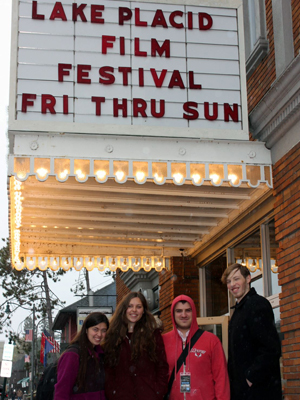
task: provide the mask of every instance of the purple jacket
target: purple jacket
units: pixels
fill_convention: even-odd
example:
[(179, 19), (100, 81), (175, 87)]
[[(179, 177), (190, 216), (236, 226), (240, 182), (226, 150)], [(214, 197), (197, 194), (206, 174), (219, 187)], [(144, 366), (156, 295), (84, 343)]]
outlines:
[(57, 381), (55, 388), (54, 400), (105, 400), (104, 387), (103, 351), (100, 346), (96, 346), (95, 350), (99, 358), (100, 372), (95, 371), (95, 363), (92, 357), (89, 357), (86, 374), (86, 387), (88, 388), (86, 391), (78, 390), (76, 383), (80, 360), (79, 351), (76, 347), (72, 347), (62, 354), (59, 360), (57, 370)]

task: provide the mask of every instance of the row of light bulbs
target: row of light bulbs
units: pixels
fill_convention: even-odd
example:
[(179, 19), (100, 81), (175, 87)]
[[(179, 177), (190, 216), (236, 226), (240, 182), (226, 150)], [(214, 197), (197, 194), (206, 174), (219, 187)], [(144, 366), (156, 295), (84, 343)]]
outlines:
[(114, 271), (118, 268), (125, 272), (130, 269), (136, 272), (143, 268), (146, 272), (154, 269), (159, 272), (166, 268), (166, 259), (163, 257), (157, 257), (153, 256), (149, 257), (131, 257), (133, 256), (123, 257), (119, 256), (115, 257), (108, 256), (102, 257), (75, 257), (55, 256), (51, 257), (47, 256), (26, 256), (23, 262), (20, 258), (14, 265), (17, 270), (21, 270), (26, 267), (27, 269), (32, 270), (37, 268), (43, 271), (49, 268), (54, 271), (56, 271), (60, 268), (66, 271), (72, 268), (78, 271), (85, 267), (89, 272), (95, 268), (96, 268), (100, 271), (107, 269)]
[(175, 184), (179, 185), (184, 184), (185, 180), (191, 180), (193, 184), (198, 185), (203, 184), (204, 180), (209, 180), (215, 185), (220, 185), (224, 179), (234, 186), (238, 185), (243, 181), (255, 186), (261, 181), (270, 184), (270, 166), (248, 165), (218, 164), (187, 162), (158, 161), (108, 160), (70, 159), (56, 158), (42, 158), (16, 157), (14, 160), (14, 172), (20, 180), (24, 180), (29, 175), (35, 174), (39, 180), (43, 180), (47, 179), (48, 175), (56, 176), (57, 180), (64, 181), (71, 175), (75, 177), (79, 182), (84, 182), (90, 177), (94, 177), (98, 182), (102, 183), (106, 182), (108, 178), (113, 178), (120, 183), (124, 183), (128, 178), (133, 179), (138, 183), (143, 184), (149, 179), (153, 180), (157, 184), (162, 184), (168, 179), (172, 179)]
[[(173, 180), (178, 184), (182, 183), (184, 180), (184, 175), (178, 172), (172, 175)], [(96, 177), (101, 181), (106, 180), (107, 176), (107, 172), (103, 170), (99, 170), (95, 172)], [(39, 179), (45, 179), (49, 171), (44, 168), (40, 168), (36, 171)], [(115, 176), (119, 182), (125, 181), (126, 175), (123, 170), (119, 170), (115, 172)], [(136, 179), (139, 183), (143, 183), (146, 179), (146, 174), (142, 171), (137, 171), (136, 176), (135, 174)], [(219, 174), (213, 173), (209, 175), (209, 177), (213, 183), (218, 184), (221, 178)], [(75, 173), (78, 180), (86, 180), (86, 175), (80, 169), (76, 169)], [(200, 174), (196, 173), (191, 176), (191, 177), (194, 184), (198, 184), (202, 179)], [(236, 184), (238, 180), (238, 176), (235, 174), (229, 174), (228, 179), (232, 184)], [(154, 175), (155, 180), (159, 183), (162, 183), (164, 180), (164, 176), (156, 173)], [(66, 169), (58, 174), (59, 178), (62, 180), (66, 179), (68, 172)]]
[[(255, 259), (246, 259), (241, 262), (241, 265), (246, 266), (252, 274), (258, 270), (261, 270), (260, 263), (259, 265), (259, 260)], [(278, 271), (277, 261), (275, 260), (271, 260), (271, 271), (276, 274)], [(251, 261), (249, 264), (249, 260), (251, 260)]]

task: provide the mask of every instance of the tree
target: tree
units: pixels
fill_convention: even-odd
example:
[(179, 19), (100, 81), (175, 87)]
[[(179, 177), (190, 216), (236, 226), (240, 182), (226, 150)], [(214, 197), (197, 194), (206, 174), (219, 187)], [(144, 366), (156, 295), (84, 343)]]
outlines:
[[(35, 306), (37, 319), (43, 318), (47, 320), (47, 324), (52, 334), (52, 310), (56, 307), (62, 307), (64, 304), (52, 291), (49, 286), (49, 281), (55, 282), (59, 281), (60, 276), (66, 272), (62, 270), (55, 272), (50, 270), (42, 271), (36, 269), (32, 271), (25, 269), (18, 271), (12, 268), (10, 256), (9, 239), (2, 239), (5, 244), (0, 250), (0, 284), (2, 288), (2, 293), (4, 300), (0, 306), (0, 332), (6, 331), (7, 337), (9, 330), (15, 341), (19, 340), (18, 335), (14, 333), (11, 325), (13, 313), (21, 307), (25, 309), (32, 310), (33, 303)], [(8, 302), (10, 307), (10, 312), (8, 315), (5, 311), (7, 308)]]

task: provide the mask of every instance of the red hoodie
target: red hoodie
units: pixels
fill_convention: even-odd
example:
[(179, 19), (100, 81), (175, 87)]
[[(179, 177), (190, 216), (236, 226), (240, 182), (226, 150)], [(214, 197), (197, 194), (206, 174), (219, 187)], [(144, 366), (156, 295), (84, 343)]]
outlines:
[[(220, 340), (213, 334), (205, 331), (198, 340), (190, 351), (186, 359), (186, 372), (191, 373), (191, 389), (190, 393), (186, 393), (186, 400), (230, 400), (230, 392), (226, 361), (223, 349)], [(174, 308), (177, 303), (181, 301), (186, 301), (191, 305), (192, 311), (192, 321), (187, 340), (188, 347), (191, 339), (198, 328), (196, 317), (196, 309), (193, 301), (189, 296), (181, 295), (174, 299), (171, 309), (171, 313), (174, 330), (163, 335), (168, 364), (169, 364), (169, 377), (182, 351), (182, 340), (178, 333), (175, 322), (174, 315)], [(180, 370), (176, 373), (169, 400), (185, 400), (184, 393), (180, 393), (180, 374), (183, 370), (183, 365)]]

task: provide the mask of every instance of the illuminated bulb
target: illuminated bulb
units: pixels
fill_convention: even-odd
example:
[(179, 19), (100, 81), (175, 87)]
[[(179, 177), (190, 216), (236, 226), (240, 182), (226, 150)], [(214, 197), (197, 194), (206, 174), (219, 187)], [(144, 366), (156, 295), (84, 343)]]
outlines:
[(80, 178), (81, 180), (85, 179), (86, 175), (80, 170), (82, 169), (79, 169), (75, 171), (76, 174), (79, 180)]
[(48, 171), (47, 169), (40, 167), (42, 168), (37, 169), (37, 173), (40, 178), (43, 178), (47, 175)]
[(64, 262), (64, 265), (67, 266), (69, 265), (67, 258)]
[(92, 259), (90, 258), (87, 264), (89, 268), (90, 267), (93, 265)]
[(124, 267), (127, 267), (128, 265), (127, 259), (125, 258), (122, 263), (123, 268)]
[(237, 175), (233, 174), (229, 174), (228, 177), (230, 181), (234, 184), (235, 184), (238, 179)]
[(155, 173), (154, 176), (157, 182), (161, 183), (163, 181), (164, 177), (162, 175), (158, 175), (158, 173)]
[(34, 260), (31, 258), (33, 257), (31, 257), (28, 263), (28, 264), (31, 268), (34, 264)]
[(84, 229), (82, 227), (78, 227), (79, 230)]
[(122, 181), (125, 175), (123, 171), (117, 171), (115, 175), (116, 175), (117, 179), (120, 181)]
[(134, 267), (138, 267), (140, 264), (138, 260), (136, 258), (135, 261), (133, 264)]
[(199, 183), (201, 178), (200, 174), (197, 173), (192, 175), (192, 180), (193, 178), (194, 183)]
[(278, 273), (278, 267), (276, 261), (275, 264), (271, 266), (271, 271), (274, 273)]
[(30, 225), (30, 227), (34, 228), (35, 227), (37, 226), (35, 225)]
[(212, 174), (209, 176), (211, 180), (215, 183), (217, 183), (219, 180), (219, 175), (215, 174)]
[(145, 263), (145, 266), (148, 267), (150, 267), (150, 261), (148, 257)]
[(98, 264), (101, 268), (102, 267), (105, 265), (104, 260), (105, 259), (101, 258)]
[(40, 266), (43, 267), (45, 267), (46, 263), (45, 259), (43, 258), (40, 262)]
[(158, 261), (157, 261), (156, 265), (157, 267), (161, 267), (162, 266), (162, 262), (160, 260)]
[(58, 264), (56, 260), (57, 259), (53, 259), (52, 263), (50, 264), (54, 267), (56, 267)]
[(244, 260), (241, 264), (241, 265), (246, 266), (246, 262)]
[(253, 261), (249, 267), (250, 268), (248, 268), (251, 273), (252, 271), (252, 273), (256, 271), (257, 267), (256, 265), (256, 261), (254, 259)]
[(101, 180), (105, 179), (106, 175), (106, 171), (102, 170), (98, 170), (96, 173), (96, 175), (99, 180)]
[(66, 178), (68, 174), (68, 170), (66, 168), (65, 170), (59, 173), (59, 178), (63, 180), (64, 179)]
[(81, 265), (81, 261), (79, 260), (78, 259), (76, 263), (77, 267), (80, 267)]
[(174, 180), (178, 183), (181, 183), (183, 179), (183, 175), (180, 173), (177, 173), (173, 174), (173, 176)]
[(45, 225), (41, 226), (44, 228), (47, 228), (47, 226)]
[(59, 228), (57, 227), (59, 226), (54, 226), (55, 229)]
[(116, 266), (116, 262), (114, 257), (111, 262), (111, 266), (114, 267)]
[(139, 171), (136, 173), (136, 177), (139, 182), (142, 182), (145, 178), (145, 173), (141, 171)]

